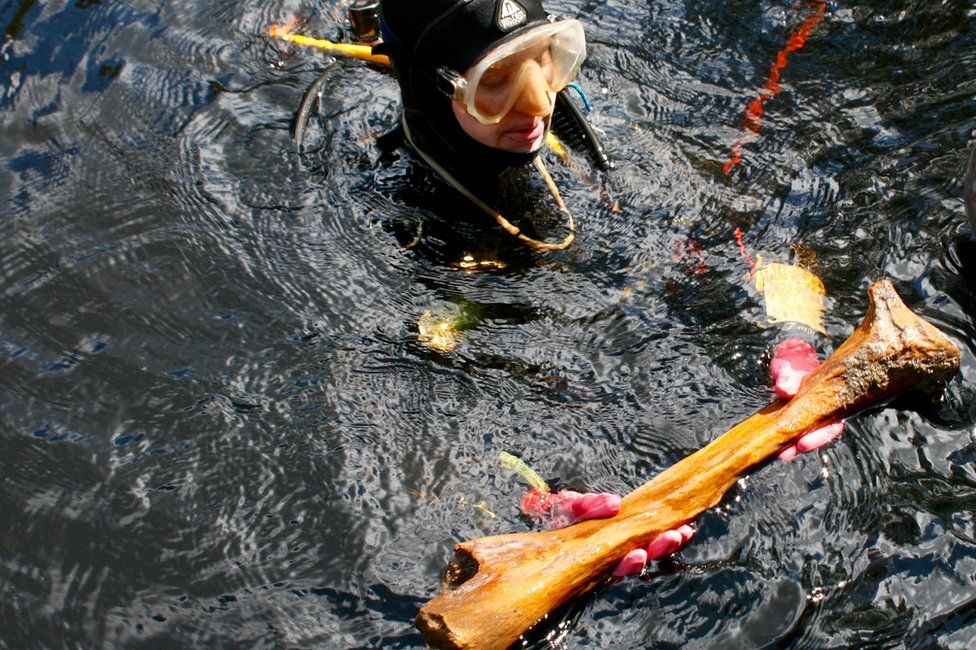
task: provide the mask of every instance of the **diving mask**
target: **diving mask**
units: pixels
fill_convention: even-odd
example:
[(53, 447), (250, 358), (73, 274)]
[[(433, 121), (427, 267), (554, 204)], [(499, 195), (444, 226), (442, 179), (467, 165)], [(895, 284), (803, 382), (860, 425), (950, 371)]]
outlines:
[(445, 94), (464, 105), (469, 114), (483, 124), (498, 124), (511, 109), (530, 80), (541, 79), (550, 93), (555, 93), (566, 87), (575, 77), (586, 55), (585, 38), (582, 25), (578, 20), (568, 19), (539, 26), (503, 43), (477, 60), (463, 75), (446, 67), (438, 68), (438, 76)]

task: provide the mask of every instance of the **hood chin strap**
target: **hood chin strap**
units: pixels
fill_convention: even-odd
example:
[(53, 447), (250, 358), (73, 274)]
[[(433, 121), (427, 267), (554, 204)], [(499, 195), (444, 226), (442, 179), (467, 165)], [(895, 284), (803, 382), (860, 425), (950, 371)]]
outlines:
[(529, 237), (497, 211), (476, 196), (456, 178), (415, 143), (405, 117), (401, 121), (406, 140), (424, 161), (439, 175), (460, 193), (494, 219), (501, 228), (533, 249), (545, 251), (566, 249), (575, 239), (575, 224), (573, 216), (565, 204), (552, 178), (539, 155), (534, 156), (533, 162), (546, 184), (559, 209), (567, 216), (567, 228), (569, 232), (563, 240), (554, 243), (539, 240)]

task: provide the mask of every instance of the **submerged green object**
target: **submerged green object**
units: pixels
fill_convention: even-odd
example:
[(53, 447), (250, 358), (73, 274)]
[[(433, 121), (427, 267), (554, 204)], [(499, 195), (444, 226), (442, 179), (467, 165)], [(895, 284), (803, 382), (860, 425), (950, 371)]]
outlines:
[(530, 467), (521, 459), (505, 451), (500, 451), (499, 456), (500, 464), (503, 468), (521, 475), (531, 487), (547, 493), (551, 490), (546, 482)]

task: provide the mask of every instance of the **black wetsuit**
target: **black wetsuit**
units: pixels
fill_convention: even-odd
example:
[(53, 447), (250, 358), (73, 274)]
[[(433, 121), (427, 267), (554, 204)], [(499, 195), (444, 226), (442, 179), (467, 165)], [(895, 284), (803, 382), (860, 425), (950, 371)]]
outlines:
[[(496, 268), (490, 262), (501, 262), (506, 266), (531, 263), (539, 254), (506, 231), (492, 217), (437, 174), (405, 143), (400, 129), (380, 138), (382, 172), (376, 176), (374, 189), (405, 209), (389, 215), (380, 215), (389, 231), (394, 233), (399, 243), (441, 264), (461, 267), (462, 263), (488, 262), (481, 270)], [(482, 177), (467, 176), (464, 186), (480, 199), (497, 210), (529, 237), (559, 240), (566, 236), (566, 215), (561, 212), (532, 164), (504, 169), (494, 175), (486, 174)]]

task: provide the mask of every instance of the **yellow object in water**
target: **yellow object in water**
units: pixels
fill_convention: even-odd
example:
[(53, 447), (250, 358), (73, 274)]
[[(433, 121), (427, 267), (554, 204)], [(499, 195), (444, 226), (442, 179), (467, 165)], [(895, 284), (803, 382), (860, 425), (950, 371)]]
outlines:
[(499, 454), (499, 459), (501, 467), (507, 470), (518, 473), (531, 487), (543, 492), (549, 493), (550, 489), (547, 483), (530, 467), (521, 459), (502, 450)]
[(552, 149), (563, 162), (569, 162), (569, 154), (567, 150), (560, 140), (550, 131), (546, 135), (546, 143), (549, 148)]
[(756, 289), (764, 294), (766, 315), (770, 323), (787, 322), (796, 322), (804, 324), (821, 333), (825, 333), (822, 321), (825, 305), (825, 288), (820, 278), (804, 268), (778, 263), (763, 264), (755, 273)]
[(322, 49), (332, 54), (351, 57), (378, 64), (389, 65), (390, 61), (387, 55), (373, 55), (371, 46), (358, 44), (336, 43), (327, 40), (314, 38), (290, 33), (290, 27), (284, 26), (272, 25), (269, 30), (270, 36), (304, 46)]
[(431, 311), (425, 311), (418, 322), (418, 340), (429, 347), (442, 352), (451, 352), (456, 348), (459, 336), (456, 320), (442, 315), (440, 319), (436, 318)]
[(477, 260), (472, 256), (466, 253), (460, 262), (452, 263), (452, 268), (467, 271), (490, 270), (504, 270), (507, 266), (506, 262), (495, 260)]

